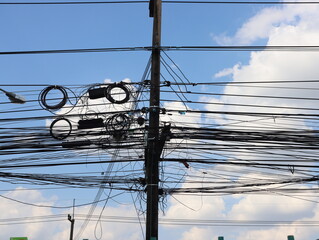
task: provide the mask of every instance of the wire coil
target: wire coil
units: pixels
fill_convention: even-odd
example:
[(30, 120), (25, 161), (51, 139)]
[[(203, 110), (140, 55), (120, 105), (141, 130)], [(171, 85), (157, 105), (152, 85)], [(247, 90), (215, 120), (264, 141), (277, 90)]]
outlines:
[[(47, 88), (43, 89), (39, 96), (39, 100), (43, 107), (48, 110), (54, 110), (61, 109), (66, 103), (68, 99), (68, 95), (66, 90), (64, 87), (56, 85), (51, 85), (53, 86), (48, 86)], [(47, 96), (50, 91), (55, 89), (59, 91), (62, 93), (63, 97), (59, 103), (50, 105), (48, 102)]]
[[(105, 95), (108, 100), (112, 103), (119, 104), (127, 103), (130, 98), (130, 92), (128, 88), (122, 83), (116, 83), (109, 85), (105, 90)], [(121, 99), (118, 100), (116, 99), (111, 95), (113, 95), (112, 91), (115, 89), (118, 89), (123, 91), (125, 95), (125, 97)], [(118, 95), (122, 95), (121, 93)]]
[[(50, 134), (54, 139), (61, 140), (65, 139), (71, 134), (72, 130), (72, 126), (71, 122), (67, 119), (63, 117), (59, 117), (52, 122), (50, 126)], [(56, 134), (54, 131), (54, 125), (61, 121), (65, 121), (68, 124), (69, 128), (67, 131), (59, 130), (60, 134)]]

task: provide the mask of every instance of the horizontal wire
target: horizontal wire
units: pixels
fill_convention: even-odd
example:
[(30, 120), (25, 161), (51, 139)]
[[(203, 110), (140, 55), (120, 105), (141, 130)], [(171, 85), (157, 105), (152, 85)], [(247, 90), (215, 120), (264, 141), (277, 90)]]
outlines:
[(317, 45), (289, 45), (267, 46), (263, 45), (265, 46), (161, 46), (160, 50), (169, 51), (304, 51), (308, 52), (306, 51), (314, 52), (319, 51), (319, 46)]
[[(305, 46), (297, 45), (284, 45), (282, 46), (161, 46), (159, 50), (170, 51), (289, 51), (315, 52), (319, 51), (319, 45), (303, 45)], [(108, 48), (100, 48), (78, 49), (70, 49), (48, 50), (32, 50), (26, 51), (28, 50), (22, 51), (1, 51), (0, 55), (14, 55), (37, 54), (47, 54), (84, 53), (112, 52), (145, 51), (152, 51), (154, 47), (148, 46), (142, 47), (130, 47)]]
[[(302, 221), (288, 220), (243, 220), (221, 219), (207, 219), (185, 218), (181, 219), (177, 218), (171, 218), (163, 217), (158, 219), (161, 224), (172, 224), (177, 225), (192, 224), (203, 224), (203, 225), (207, 224), (211, 226), (218, 225), (216, 226), (225, 225), (239, 225), (237, 224), (248, 226), (270, 226), (279, 225), (302, 226), (315, 226), (319, 225), (319, 221), (308, 221), (300, 220)], [(1, 222), (9, 222), (7, 223), (18, 221), (22, 224), (24, 220), (26, 224), (29, 220), (44, 220), (48, 219), (65, 220), (66, 218), (66, 214), (57, 214), (55, 215), (44, 215), (40, 216), (28, 217), (12, 218), (0, 219)], [(112, 216), (108, 216), (92, 215), (92, 220), (101, 219), (102, 221), (123, 220), (123, 223), (128, 221), (138, 223), (138, 217)], [(84, 214), (75, 214), (74, 218), (80, 221), (84, 219), (87, 216)]]
[[(304, 5), (302, 4), (308, 5), (319, 4), (319, 2), (317, 1), (296, 1), (298, 2), (292, 1), (185, 1), (181, 0), (181, 1), (164, 0), (162, 1), (165, 5), (166, 3), (179, 4), (251, 4), (274, 5)], [(145, 3), (149, 3), (149, 1), (142, 0), (140, 1), (133, 0), (131, 1), (91, 1), (93, 2), (85, 1), (75, 1), (47, 2), (0, 2), (0, 5), (74, 5), (85, 4), (83, 5), (90, 4), (130, 4)]]
[(45, 1), (41, 2), (0, 2), (0, 5), (82, 5), (80, 4), (86, 5), (91, 4), (89, 5), (102, 4), (132, 4), (143, 3), (147, 3), (150, 1), (139, 1), (133, 0), (131, 1), (91, 1), (93, 2), (87, 1), (68, 1), (44, 2)]
[(85, 53), (104, 52), (118, 52), (137, 51), (149, 51), (153, 48), (149, 47), (124, 47), (122, 48), (100, 48), (80, 49), (75, 49), (45, 50), (40, 50), (20, 51), (2, 51), (1, 50), (0, 55), (16, 55), (35, 54), (50, 54), (69, 53)]
[(182, 1), (163, 0), (163, 3), (170, 3), (193, 4), (262, 4), (279, 5), (283, 5), (287, 4), (288, 5), (293, 4), (291, 5), (297, 4), (295, 5), (302, 4), (319, 4), (319, 2), (315, 1), (186, 1), (180, 0)]

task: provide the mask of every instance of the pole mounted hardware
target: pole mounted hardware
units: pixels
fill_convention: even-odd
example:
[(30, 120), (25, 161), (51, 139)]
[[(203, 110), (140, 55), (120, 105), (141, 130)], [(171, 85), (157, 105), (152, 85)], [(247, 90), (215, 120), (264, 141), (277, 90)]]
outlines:
[(154, 17), (154, 1), (156, 0), (150, 0), (149, 5), (149, 17)]
[(68, 219), (71, 223), (70, 239), (71, 240), (73, 240), (73, 236), (74, 228), (75, 219), (74, 218), (73, 219), (69, 213), (68, 215)]
[(78, 123), (78, 129), (86, 129), (97, 128), (104, 127), (104, 120), (101, 118), (97, 118), (95, 119), (91, 119), (79, 120)]
[(112, 103), (117, 104), (122, 104), (128, 102), (131, 94), (129, 89), (126, 87), (124, 83), (120, 82), (121, 83), (113, 83), (109, 85), (106, 87), (93, 88), (88, 90), (89, 98), (93, 100), (94, 99), (105, 98)]

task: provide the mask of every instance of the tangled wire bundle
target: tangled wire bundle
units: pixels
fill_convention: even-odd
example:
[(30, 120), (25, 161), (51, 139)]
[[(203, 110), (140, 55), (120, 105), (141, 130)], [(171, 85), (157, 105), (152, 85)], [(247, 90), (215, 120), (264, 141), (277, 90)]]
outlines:
[(106, 122), (106, 129), (110, 132), (122, 132), (127, 131), (130, 127), (130, 118), (126, 114), (120, 113), (119, 114), (115, 114), (108, 118)]

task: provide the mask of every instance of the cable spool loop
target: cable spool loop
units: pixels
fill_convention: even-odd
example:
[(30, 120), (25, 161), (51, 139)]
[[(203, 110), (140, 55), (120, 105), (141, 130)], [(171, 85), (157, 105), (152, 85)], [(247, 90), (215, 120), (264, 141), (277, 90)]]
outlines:
[[(70, 135), (72, 130), (72, 126), (71, 122), (67, 119), (63, 117), (59, 117), (52, 122), (50, 126), (50, 134), (54, 139), (61, 140), (65, 139)], [(54, 125), (60, 121), (64, 121), (68, 124), (69, 128), (68, 131), (60, 131), (60, 134), (58, 134), (54, 133)]]
[(126, 114), (120, 113), (119, 114), (115, 114), (110, 117), (106, 120), (106, 127), (107, 131), (112, 132), (123, 132), (127, 131), (130, 127), (130, 118)]
[[(47, 88), (43, 89), (39, 96), (39, 100), (45, 109), (52, 110), (56, 110), (62, 108), (66, 103), (68, 99), (68, 95), (67, 92), (64, 87), (56, 85), (51, 85), (53, 86), (48, 86)], [(47, 96), (50, 91), (52, 90), (55, 89), (61, 92), (63, 96), (63, 97), (59, 103), (52, 105), (47, 103)]]
[[(114, 84), (110, 84), (105, 90), (105, 95), (108, 100), (112, 103), (118, 104), (122, 104), (128, 102), (128, 101), (130, 97), (130, 92), (128, 88), (122, 83), (112, 83)], [(117, 88), (123, 91), (123, 94), (125, 94), (125, 97), (121, 99), (118, 100), (113, 97), (112, 94), (113, 96), (112, 90), (116, 89)], [(122, 93), (119, 93), (119, 95), (122, 95)], [(114, 95), (117, 94), (116, 92)]]

